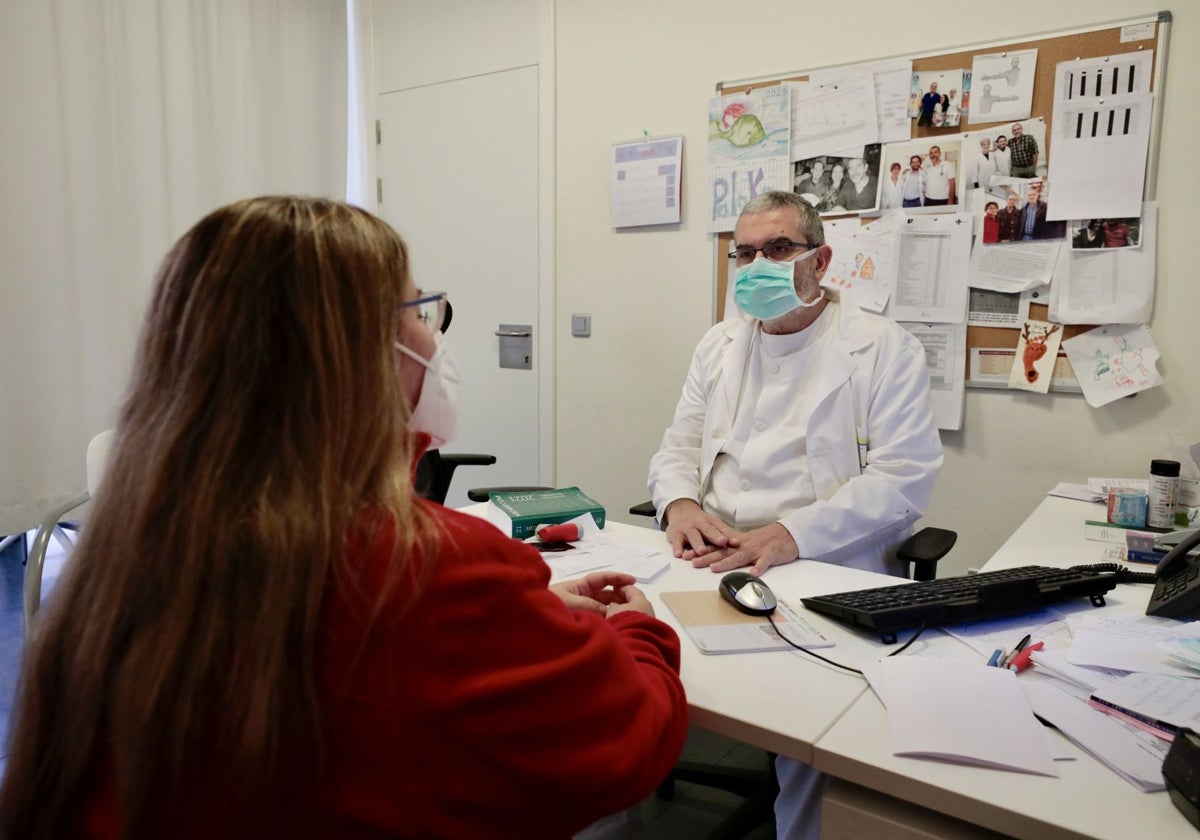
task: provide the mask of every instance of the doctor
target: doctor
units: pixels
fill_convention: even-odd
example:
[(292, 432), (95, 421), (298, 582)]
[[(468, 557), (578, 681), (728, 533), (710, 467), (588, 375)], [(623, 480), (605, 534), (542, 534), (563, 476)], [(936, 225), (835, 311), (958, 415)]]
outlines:
[[(696, 348), (674, 418), (650, 464), (648, 485), (675, 555), (718, 573), (746, 566), (761, 575), (771, 566), (804, 558), (901, 575), (907, 571), (893, 554), (927, 507), (942, 459), (940, 439), (933, 420), (924, 350), (918, 341), (893, 321), (832, 299), (819, 285), (832, 257), (818, 213), (801, 198), (789, 192), (768, 192), (749, 201), (737, 221), (731, 255), (737, 266), (734, 297), (742, 314), (711, 327)], [(777, 760), (781, 789), (776, 809), (779, 837), (817, 836), (821, 773), (782, 757)]]

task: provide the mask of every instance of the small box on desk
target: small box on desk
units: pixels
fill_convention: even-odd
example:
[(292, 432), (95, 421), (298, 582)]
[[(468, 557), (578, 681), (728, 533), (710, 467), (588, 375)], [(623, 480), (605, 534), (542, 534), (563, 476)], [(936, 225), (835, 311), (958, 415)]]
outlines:
[(585, 513), (591, 513), (599, 528), (603, 528), (605, 523), (605, 509), (597, 502), (575, 487), (548, 490), (501, 492), (491, 492), (487, 510), (487, 518), (503, 531), (515, 538), (524, 539), (534, 535), (535, 527), (544, 524), (557, 524), (569, 521)]

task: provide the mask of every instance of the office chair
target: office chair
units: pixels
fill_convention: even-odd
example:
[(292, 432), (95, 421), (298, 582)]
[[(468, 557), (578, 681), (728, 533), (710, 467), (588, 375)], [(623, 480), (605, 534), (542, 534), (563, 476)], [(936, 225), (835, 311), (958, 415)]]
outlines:
[[(780, 790), (775, 771), (775, 754), (764, 751), (767, 764), (766, 770), (750, 770), (692, 761), (680, 761), (655, 792), (660, 799), (673, 799), (675, 781), (689, 782), (728, 791), (744, 797), (744, 801), (709, 834), (707, 840), (723, 840), (742, 837), (752, 830), (774, 820), (774, 802)], [(897, 557), (909, 563), (910, 576), (916, 581), (934, 580), (937, 562), (950, 551), (957, 539), (957, 532), (934, 527), (925, 527), (905, 540), (897, 550)], [(651, 500), (630, 507), (629, 514), (654, 517), (657, 513)]]
[(425, 452), (419, 460), (414, 473), (414, 486), (418, 494), (440, 504), (444, 504), (455, 470), (460, 466), (492, 465), (497, 461), (495, 455), (467, 453), (443, 453), (436, 449), (432, 449)]
[(78, 530), (79, 522), (64, 519), (68, 514), (85, 504), (91, 497), (100, 483), (106, 465), (114, 434), (114, 430), (106, 430), (93, 437), (88, 446), (86, 456), (86, 470), (87, 492), (66, 502), (63, 506), (47, 514), (38, 528), (27, 556), (23, 587), (23, 616), (24, 638), (29, 640), (33, 618), (40, 606), (45, 558), (50, 540), (53, 536), (68, 552), (74, 545), (66, 530)]

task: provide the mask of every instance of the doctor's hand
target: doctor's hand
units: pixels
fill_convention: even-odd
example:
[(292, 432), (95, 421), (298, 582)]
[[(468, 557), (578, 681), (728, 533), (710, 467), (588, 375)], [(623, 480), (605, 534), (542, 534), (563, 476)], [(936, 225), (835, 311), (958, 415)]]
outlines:
[(721, 549), (715, 549), (704, 555), (690, 558), (694, 567), (701, 568), (708, 566), (713, 572), (725, 572), (752, 565), (752, 573), (761, 576), (770, 566), (787, 563), (798, 559), (798, 548), (791, 535), (783, 525), (777, 522), (766, 526), (741, 533), (737, 544)]
[(635, 609), (654, 616), (653, 608), (643, 594), (633, 586), (637, 579), (632, 575), (623, 573), (602, 571), (592, 573), (582, 578), (549, 585), (549, 589), (561, 598), (568, 607), (592, 611), (604, 616), (612, 614), (612, 610), (619, 607), (618, 612), (625, 609)]
[(688, 499), (677, 499), (669, 504), (664, 512), (664, 519), (667, 525), (666, 533), (675, 557), (691, 561), (695, 558), (707, 555), (712, 550), (738, 546), (739, 533), (716, 517), (704, 511), (696, 501)]

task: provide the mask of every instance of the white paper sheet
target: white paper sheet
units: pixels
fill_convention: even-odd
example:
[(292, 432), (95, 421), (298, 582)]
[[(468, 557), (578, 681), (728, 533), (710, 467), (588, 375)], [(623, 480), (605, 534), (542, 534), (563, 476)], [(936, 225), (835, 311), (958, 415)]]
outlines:
[(970, 287), (988, 289), (1001, 292), (1016, 293), (1050, 284), (1061, 246), (1059, 241), (1039, 242), (1016, 242), (999, 245), (985, 245), (977, 242), (970, 255)]
[(920, 341), (925, 351), (930, 377), (930, 390), (935, 422), (939, 429), (958, 430), (962, 428), (965, 390), (966, 344), (967, 324), (923, 324), (907, 322), (900, 324)]
[(862, 308), (879, 313), (883, 312), (892, 293), (896, 277), (896, 249), (897, 239), (894, 232), (879, 233), (865, 229), (856, 218), (825, 222), (825, 238), (833, 253), (831, 261), (819, 284), (824, 287), (837, 290), (843, 295), (843, 300), (852, 301)]
[(1013, 672), (973, 662), (910, 656), (888, 658), (882, 662), (892, 746), (894, 754), (931, 758), (1053, 776), (1058, 775), (1047, 741)]
[(1062, 344), (1089, 405), (1098, 408), (1114, 400), (1163, 384), (1156, 366), (1159, 354), (1148, 328), (1143, 325), (1114, 325), (1099, 327), (1066, 340)]
[(874, 76), (870, 70), (846, 70), (836, 76), (828, 75), (821, 82), (811, 77), (807, 84), (786, 83), (791, 98), (791, 160), (803, 160), (814, 156), (879, 142), (876, 112)]
[(1145, 165), (1148, 149), (1153, 97), (1149, 89), (1154, 50), (1144, 50), (1134, 53), (1061, 62), (1057, 65), (1053, 114), (1055, 159), (1051, 162), (1051, 176), (1057, 191), (1049, 200), (1048, 219), (1137, 216), (1140, 208), (1144, 189)]
[(866, 71), (873, 76), (878, 140), (869, 142), (891, 143), (910, 139), (912, 123), (907, 114), (909, 83), (913, 63), (908, 59), (890, 59), (817, 71), (809, 74), (809, 81), (814, 84), (826, 85), (839, 83), (848, 76), (857, 72)]
[(975, 123), (983, 123), (1022, 120), (1030, 117), (1037, 58), (1037, 49), (974, 56), (972, 70), (972, 90), (970, 102), (970, 120)]
[(1076, 631), (1066, 658), (1069, 664), (1111, 668), (1119, 670), (1182, 676), (1195, 676), (1188, 668), (1172, 664), (1165, 652), (1157, 648), (1155, 643), (1164, 640), (1197, 636), (1194, 626), (1176, 622), (1167, 623), (1148, 621), (1134, 617), (1120, 617), (1108, 618), (1084, 615)]
[(897, 280), (888, 313), (895, 321), (958, 323), (965, 322), (967, 298), (966, 268), (969, 262), (971, 230), (970, 214), (948, 213), (928, 216), (908, 216), (899, 233)]
[(1155, 288), (1157, 211), (1155, 202), (1143, 203), (1140, 247), (1090, 251), (1071, 250), (1065, 271), (1056, 276), (1050, 299), (1049, 318), (1055, 322), (1067, 324), (1133, 324), (1149, 322), (1152, 312)]
[(1021, 292), (999, 292), (986, 289), (970, 288), (967, 325), (972, 326), (1005, 327), (1019, 329), (1028, 317), (1033, 290)]
[(1165, 790), (1161, 769), (1166, 755), (1167, 743), (1090, 707), (1084, 702), (1044, 682), (1027, 682), (1023, 687), (1033, 710), (1038, 716), (1055, 726), (1067, 737), (1131, 784), (1145, 792)]
[[(1184, 677), (1145, 673), (1132, 673), (1113, 683), (1098, 687), (1092, 694), (1094, 698), (1177, 728), (1187, 727), (1200, 732), (1200, 680)], [(1195, 671), (1188, 669), (1190, 678), (1198, 676)]]

